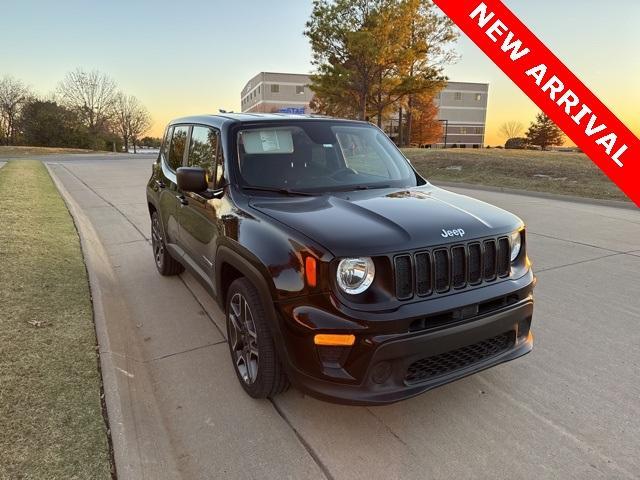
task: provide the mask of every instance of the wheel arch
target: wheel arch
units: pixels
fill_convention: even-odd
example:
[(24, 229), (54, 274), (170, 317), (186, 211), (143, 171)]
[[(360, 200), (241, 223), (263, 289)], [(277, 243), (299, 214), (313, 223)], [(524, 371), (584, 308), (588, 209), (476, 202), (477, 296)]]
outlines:
[(226, 296), (228, 288), (233, 281), (241, 276), (246, 278), (251, 281), (258, 291), (262, 301), (267, 305), (273, 305), (272, 290), (264, 274), (253, 264), (259, 262), (256, 258), (253, 263), (249, 261), (242, 254), (222, 244), (218, 249), (216, 254), (215, 269), (215, 274), (216, 296), (221, 307), (226, 309)]
[[(257, 258), (253, 259), (254, 264), (246, 258), (243, 254), (232, 249), (225, 245), (220, 245), (217, 251), (215, 265), (216, 300), (226, 316), (226, 296), (229, 287), (234, 280), (240, 276), (247, 278), (255, 287), (263, 304), (267, 317), (267, 322), (271, 330), (276, 348), (284, 366), (288, 371), (289, 357), (281, 340), (280, 323), (278, 319), (278, 314), (274, 305), (273, 284), (270, 285), (267, 279), (267, 274), (261, 272), (257, 265), (261, 265), (266, 270), (265, 266), (261, 264)], [(246, 252), (249, 258), (253, 257), (252, 253)], [(222, 277), (226, 269), (228, 277)], [(229, 282), (225, 286), (223, 279)], [(232, 274), (228, 273), (230, 267)]]

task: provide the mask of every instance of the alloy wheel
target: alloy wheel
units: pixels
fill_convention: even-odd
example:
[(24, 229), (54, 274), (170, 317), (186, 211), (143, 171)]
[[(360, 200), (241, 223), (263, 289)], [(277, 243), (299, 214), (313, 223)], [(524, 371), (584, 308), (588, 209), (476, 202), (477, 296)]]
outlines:
[(164, 245), (162, 236), (162, 232), (157, 214), (153, 215), (152, 222), (152, 245), (155, 262), (158, 268), (161, 269), (163, 265)]
[(238, 372), (246, 384), (253, 384), (257, 379), (259, 360), (259, 354), (257, 338), (257, 333), (251, 310), (244, 296), (239, 293), (235, 293), (231, 300), (228, 316), (229, 330), (229, 340), (235, 364)]

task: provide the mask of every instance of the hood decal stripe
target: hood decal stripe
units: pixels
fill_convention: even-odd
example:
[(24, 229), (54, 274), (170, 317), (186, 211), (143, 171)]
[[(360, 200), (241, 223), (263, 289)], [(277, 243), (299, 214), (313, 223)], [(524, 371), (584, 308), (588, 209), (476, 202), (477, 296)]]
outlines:
[(470, 212), (453, 204), (443, 200), (432, 195), (431, 199), (444, 204), (459, 211), (468, 215), (475, 219), (481, 223), (485, 226), (489, 228), (493, 228), (492, 225)]

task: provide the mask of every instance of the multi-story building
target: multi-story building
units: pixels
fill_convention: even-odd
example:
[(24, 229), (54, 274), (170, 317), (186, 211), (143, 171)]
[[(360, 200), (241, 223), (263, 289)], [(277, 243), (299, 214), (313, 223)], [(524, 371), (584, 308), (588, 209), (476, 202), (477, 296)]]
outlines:
[(448, 82), (447, 86), (441, 91), (436, 100), (439, 110), (438, 118), (443, 124), (443, 138), (433, 146), (440, 147), (483, 148), (484, 142), (489, 84), (484, 83), (456, 82)]
[[(447, 86), (442, 90), (436, 99), (439, 110), (438, 119), (443, 125), (443, 137), (432, 146), (438, 148), (458, 147), (463, 148), (481, 148), (484, 144), (488, 91), (488, 83), (448, 82)], [(312, 113), (309, 104), (314, 95), (309, 86), (310, 80), (308, 75), (283, 73), (261, 72), (254, 77), (246, 84), (241, 93), (241, 112), (270, 113), (276, 112), (291, 113)], [(393, 139), (397, 133), (398, 115), (393, 115), (384, 125), (389, 134)]]
[(309, 87), (310, 80), (308, 75), (283, 73), (261, 72), (251, 79), (244, 87), (241, 94), (241, 112), (268, 113), (278, 112), (291, 113), (310, 113), (309, 104), (314, 94)]

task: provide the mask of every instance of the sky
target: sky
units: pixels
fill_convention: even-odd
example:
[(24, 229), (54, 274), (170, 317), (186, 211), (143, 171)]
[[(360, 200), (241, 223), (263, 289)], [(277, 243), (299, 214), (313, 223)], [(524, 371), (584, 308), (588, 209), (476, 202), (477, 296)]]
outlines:
[[(240, 111), (240, 91), (248, 80), (260, 71), (307, 73), (312, 71), (310, 47), (302, 32), (312, 9), (312, 0), (191, 0), (187, 2), (170, 1), (20, 0), (0, 0), (0, 77), (8, 74), (25, 82), (41, 95), (52, 93), (65, 73), (78, 67), (101, 70), (113, 77), (124, 92), (137, 96), (149, 109), (154, 122), (150, 134), (160, 136), (165, 124), (174, 117), (200, 113), (214, 113), (221, 109)], [(640, 1), (636, 0), (502, 0), (636, 135), (640, 136)], [(498, 130), (504, 122), (516, 120), (527, 126), (539, 110), (466, 36), (461, 35), (456, 47), (460, 57), (456, 64), (447, 66), (444, 73), (453, 81), (488, 82), (490, 86), (485, 143), (492, 145), (505, 143)]]

